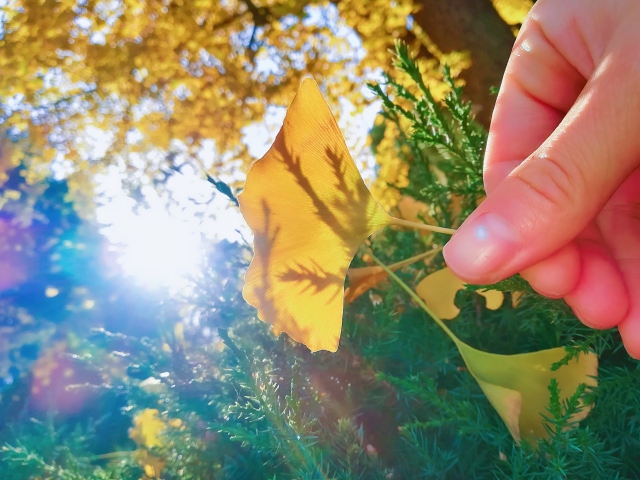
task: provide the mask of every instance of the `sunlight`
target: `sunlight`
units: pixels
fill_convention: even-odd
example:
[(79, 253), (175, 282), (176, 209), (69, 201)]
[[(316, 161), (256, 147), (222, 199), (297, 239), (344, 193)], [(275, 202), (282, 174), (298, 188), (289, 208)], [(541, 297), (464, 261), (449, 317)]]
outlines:
[[(231, 241), (243, 241), (252, 237), (239, 212), (224, 195), (218, 194), (209, 182), (204, 179), (200, 170), (187, 165), (183, 166), (181, 173), (168, 178), (162, 190), (158, 191), (142, 179), (140, 191), (147, 208), (136, 208), (137, 202), (124, 187), (122, 167), (113, 164), (102, 174), (97, 176), (98, 205), (96, 209), (96, 219), (102, 227), (101, 231), (108, 239), (122, 271), (147, 288), (167, 287), (174, 291), (182, 290), (189, 285), (188, 278), (199, 271), (201, 258), (205, 256), (208, 245), (224, 239)], [(207, 152), (202, 152), (202, 156), (206, 157)]]
[(200, 237), (188, 223), (171, 217), (166, 212), (149, 210), (136, 215), (132, 214), (120, 220), (118, 227), (122, 249), (119, 261), (123, 271), (147, 287), (161, 287), (178, 288), (184, 284), (188, 276), (197, 272), (202, 256), (202, 247)]

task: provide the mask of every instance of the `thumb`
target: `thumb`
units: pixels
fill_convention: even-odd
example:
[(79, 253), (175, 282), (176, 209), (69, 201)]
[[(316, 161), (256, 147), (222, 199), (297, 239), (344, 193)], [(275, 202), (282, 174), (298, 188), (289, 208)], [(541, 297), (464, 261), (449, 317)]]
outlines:
[(575, 238), (596, 216), (618, 187), (638, 167), (640, 156), (640, 137), (637, 133), (637, 126), (640, 122), (640, 107), (630, 104), (631, 99), (637, 98), (637, 87), (640, 83), (640, 71), (629, 67), (629, 49), (619, 49), (605, 56), (606, 60), (596, 69), (580, 95), (560, 124), (535, 152), (513, 170), (491, 190), (489, 196), (463, 224), (445, 247), (444, 254), (448, 266), (461, 278), (472, 283), (493, 283), (525, 269), (547, 258)]

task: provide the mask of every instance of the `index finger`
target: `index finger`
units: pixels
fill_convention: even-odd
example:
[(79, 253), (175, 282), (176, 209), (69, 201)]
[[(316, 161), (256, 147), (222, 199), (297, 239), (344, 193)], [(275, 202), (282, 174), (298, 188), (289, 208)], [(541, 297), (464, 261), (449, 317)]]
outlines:
[[(533, 8), (514, 45), (497, 99), (490, 130), (485, 158), (484, 171), (485, 188), (488, 194), (516, 167), (539, 148), (542, 143), (551, 135), (579, 96), (594, 68), (590, 56), (581, 51), (581, 45), (574, 40), (579, 35), (575, 21), (570, 21), (576, 10), (566, 6), (574, 1), (549, 3), (539, 3)], [(548, 6), (553, 4), (553, 11)]]

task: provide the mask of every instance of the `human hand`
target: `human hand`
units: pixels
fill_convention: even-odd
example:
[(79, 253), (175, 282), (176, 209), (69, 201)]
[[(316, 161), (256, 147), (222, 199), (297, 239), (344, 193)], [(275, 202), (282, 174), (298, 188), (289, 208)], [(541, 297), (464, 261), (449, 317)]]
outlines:
[(447, 264), (459, 277), (471, 283), (490, 284), (520, 272), (540, 294), (554, 298), (564, 298), (584, 325), (600, 329), (618, 326), (626, 349), (632, 357), (640, 359), (640, 2), (633, 0), (540, 0), (532, 9), (517, 38), (503, 80), (491, 124), (484, 166), (484, 180), (488, 197), (464, 223), (443, 250)]

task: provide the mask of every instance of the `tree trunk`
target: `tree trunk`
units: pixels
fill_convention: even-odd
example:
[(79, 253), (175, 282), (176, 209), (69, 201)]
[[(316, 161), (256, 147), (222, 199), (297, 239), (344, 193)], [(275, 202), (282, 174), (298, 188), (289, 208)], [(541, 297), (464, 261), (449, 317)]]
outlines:
[(416, 0), (416, 4), (422, 4), (422, 9), (414, 15), (414, 21), (425, 31), (442, 52), (465, 51), (470, 52), (472, 64), (470, 68), (464, 71), (461, 76), (466, 81), (465, 93), (467, 98), (471, 100), (476, 110), (476, 119), (486, 127), (489, 126), (496, 97), (490, 93), (490, 88), (499, 86), (515, 39), (510, 28), (497, 13), (490, 0)]

